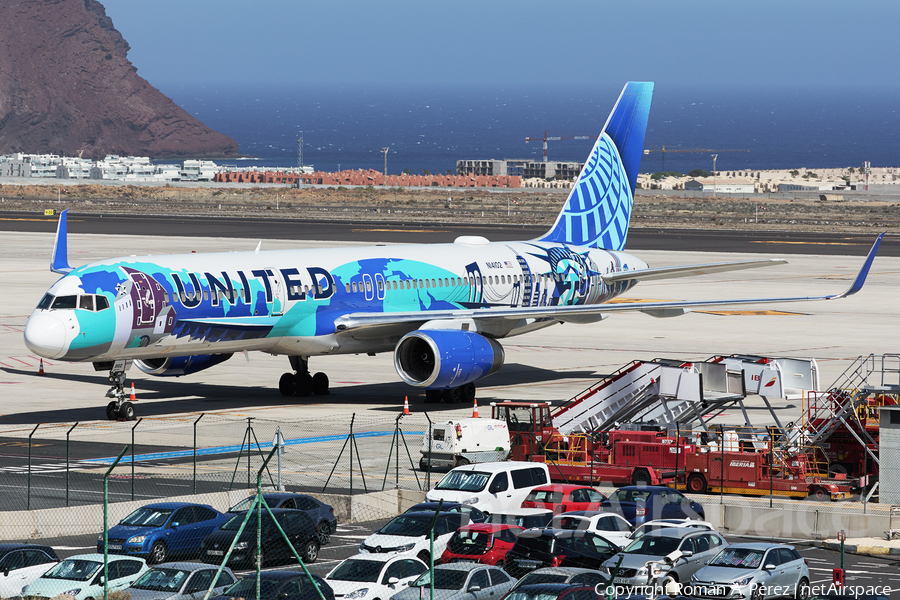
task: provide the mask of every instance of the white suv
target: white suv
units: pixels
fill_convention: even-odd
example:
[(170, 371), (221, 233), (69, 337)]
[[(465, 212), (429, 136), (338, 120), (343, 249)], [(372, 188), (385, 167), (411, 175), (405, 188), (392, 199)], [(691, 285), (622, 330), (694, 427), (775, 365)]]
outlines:
[(428, 532), (431, 524), (434, 519), (434, 555), (437, 559), (442, 555), (449, 541), (458, 528), (470, 522), (466, 514), (450, 512), (439, 512), (436, 517), (434, 511), (404, 513), (394, 518), (360, 544), (359, 554), (389, 554), (416, 557), (428, 565), (430, 557), (429, 551), (430, 543)]
[(448, 502), (456, 502), (473, 506), (486, 513), (502, 513), (520, 508), (522, 503), (534, 488), (550, 483), (548, 466), (542, 463), (511, 461), (484, 463), (457, 467), (448, 472), (435, 487), (426, 494), (425, 500), (432, 503), (441, 500)]

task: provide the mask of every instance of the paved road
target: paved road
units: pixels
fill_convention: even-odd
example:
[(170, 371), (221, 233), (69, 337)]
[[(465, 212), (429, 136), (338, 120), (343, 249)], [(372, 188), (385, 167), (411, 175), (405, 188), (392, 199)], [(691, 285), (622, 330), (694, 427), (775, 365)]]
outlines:
[[(377, 243), (398, 242), (406, 243), (449, 242), (461, 235), (481, 235), (496, 242), (535, 238), (546, 231), (545, 226), (502, 225), (478, 225), (447, 223), (419, 223), (407, 221), (392, 221), (366, 222), (262, 218), (73, 214), (68, 219), (70, 233), (216, 237), (255, 239), (319, 240)], [(859, 234), (793, 232), (633, 228), (629, 230), (628, 250), (699, 251), (780, 254), (865, 255), (878, 232)], [(55, 232), (58, 218), (22, 212), (0, 213), (0, 231)], [(900, 235), (886, 236), (879, 254), (883, 256), (900, 256)]]

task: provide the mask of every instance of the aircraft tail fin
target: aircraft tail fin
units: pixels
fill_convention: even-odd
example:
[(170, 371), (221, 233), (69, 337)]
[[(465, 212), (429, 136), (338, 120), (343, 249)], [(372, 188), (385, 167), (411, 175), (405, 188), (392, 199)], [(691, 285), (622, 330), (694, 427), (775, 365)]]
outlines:
[(50, 271), (65, 275), (74, 269), (68, 264), (67, 253), (67, 208), (60, 213), (57, 231), (51, 258)]
[(625, 244), (632, 207), (636, 182), (646, 131), (653, 88), (653, 82), (628, 82), (624, 88), (591, 152), (583, 169), (553, 227), (538, 240), (613, 250), (622, 250)]

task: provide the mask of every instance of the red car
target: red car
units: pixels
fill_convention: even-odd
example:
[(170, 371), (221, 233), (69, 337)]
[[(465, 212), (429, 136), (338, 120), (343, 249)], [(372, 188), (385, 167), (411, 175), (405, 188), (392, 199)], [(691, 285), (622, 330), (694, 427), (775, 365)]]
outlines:
[(522, 504), (522, 508), (542, 508), (551, 510), (556, 514), (572, 511), (591, 510), (597, 510), (602, 502), (608, 499), (605, 495), (588, 486), (572, 484), (548, 484), (533, 489)]
[(504, 566), (506, 553), (513, 547), (518, 536), (524, 529), (519, 526), (495, 523), (479, 523), (460, 527), (449, 541), (446, 549), (440, 559), (440, 564), (455, 562), (478, 562), (489, 565)]

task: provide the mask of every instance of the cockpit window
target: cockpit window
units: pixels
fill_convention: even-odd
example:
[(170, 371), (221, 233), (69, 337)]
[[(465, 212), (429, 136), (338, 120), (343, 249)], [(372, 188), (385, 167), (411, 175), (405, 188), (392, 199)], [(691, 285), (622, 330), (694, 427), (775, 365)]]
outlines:
[(37, 306), (37, 309), (44, 310), (49, 309), (52, 304), (54, 299), (53, 295), (48, 293), (44, 295), (44, 296)]
[(94, 310), (94, 296), (90, 295), (85, 295), (80, 297), (79, 306), (80, 309), (92, 311)]
[(95, 311), (101, 311), (109, 308), (109, 303), (107, 297), (100, 295), (96, 295), (96, 302)]
[(70, 296), (59, 296), (54, 300), (51, 309), (75, 309), (77, 304), (77, 295), (72, 295)]

